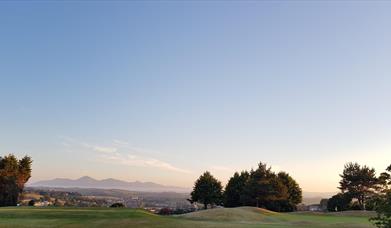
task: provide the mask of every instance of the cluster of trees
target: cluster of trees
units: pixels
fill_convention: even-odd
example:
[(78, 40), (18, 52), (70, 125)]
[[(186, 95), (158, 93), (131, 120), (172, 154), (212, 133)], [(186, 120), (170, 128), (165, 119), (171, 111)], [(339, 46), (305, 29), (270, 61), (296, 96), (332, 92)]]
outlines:
[(347, 163), (344, 167), (343, 173), (340, 175), (341, 179), (339, 183), (339, 189), (342, 191), (331, 198), (328, 201), (327, 207), (329, 211), (360, 210), (373, 210), (377, 211), (377, 216), (371, 219), (376, 226), (384, 228), (391, 228), (391, 165), (377, 177), (374, 169), (367, 166), (362, 166), (357, 163)]
[(191, 195), (190, 202), (199, 202), (203, 204), (205, 209), (206, 209), (208, 205), (223, 205), (226, 207), (251, 206), (260, 207), (275, 211), (292, 211), (296, 210), (296, 205), (302, 201), (302, 191), (298, 184), (288, 173), (284, 172), (275, 173), (265, 164), (261, 162), (255, 170), (248, 171), (244, 171), (240, 173), (236, 173), (231, 177), (226, 186), (224, 191), (221, 183), (208, 172), (206, 172), (197, 179)]
[(374, 210), (379, 199), (380, 198), (390, 191), (391, 177), (390, 173), (391, 171), (391, 166), (388, 167), (385, 172), (381, 173), (377, 178), (375, 169), (366, 166), (362, 166), (357, 163), (347, 163), (344, 167), (343, 173), (340, 175), (341, 179), (339, 183), (339, 189), (342, 191), (328, 200), (328, 211), (341, 211), (354, 209), (357, 210)]
[(0, 206), (13, 206), (17, 205), (18, 200), (19, 196), (22, 192), (25, 184), (31, 176), (31, 168), (32, 160), (30, 157), (26, 156), (19, 160), (15, 156), (11, 154), (0, 158)]

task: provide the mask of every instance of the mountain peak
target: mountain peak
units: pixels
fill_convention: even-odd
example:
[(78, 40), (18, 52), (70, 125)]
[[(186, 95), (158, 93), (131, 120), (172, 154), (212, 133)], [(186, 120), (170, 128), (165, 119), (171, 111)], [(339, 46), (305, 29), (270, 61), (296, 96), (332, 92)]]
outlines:
[(84, 176), (77, 179), (57, 178), (53, 180), (40, 181), (30, 184), (33, 188), (34, 186), (38, 187), (69, 187), (90, 188), (113, 189), (119, 189), (135, 191), (160, 192), (165, 192), (169, 191), (176, 192), (189, 192), (190, 190), (185, 188), (170, 186), (161, 185), (156, 183), (150, 182), (139, 182), (141, 181), (130, 182), (119, 180), (113, 178), (109, 178), (101, 180), (98, 180), (88, 176)]
[(88, 176), (83, 176), (78, 179), (76, 180), (85, 181), (94, 181), (96, 180)]

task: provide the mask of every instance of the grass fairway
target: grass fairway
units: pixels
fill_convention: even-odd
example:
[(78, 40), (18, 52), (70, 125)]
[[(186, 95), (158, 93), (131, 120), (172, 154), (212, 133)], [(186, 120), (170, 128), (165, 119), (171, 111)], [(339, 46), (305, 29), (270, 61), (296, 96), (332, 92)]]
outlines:
[(47, 208), (9, 207), (7, 208), (0, 208), (0, 227), (268, 227), (272, 228), (295, 227), (335, 227), (358, 228), (373, 227), (368, 221), (368, 216), (364, 215), (348, 214), (321, 214), (299, 213), (276, 213), (265, 210), (249, 207), (233, 208), (229, 209), (225, 208), (213, 209), (205, 211), (201, 211), (179, 216), (160, 216), (152, 214), (142, 210), (134, 209), (89, 208)]

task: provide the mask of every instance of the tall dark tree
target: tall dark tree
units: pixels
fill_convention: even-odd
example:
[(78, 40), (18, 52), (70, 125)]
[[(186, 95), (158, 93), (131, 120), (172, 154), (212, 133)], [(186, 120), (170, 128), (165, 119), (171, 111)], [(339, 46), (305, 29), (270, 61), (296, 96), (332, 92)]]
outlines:
[(271, 168), (261, 162), (256, 170), (251, 170), (249, 179), (246, 183), (241, 200), (243, 205), (261, 207), (266, 208), (272, 210), (280, 211), (280, 201), (288, 199), (288, 190), (286, 186), (280, 181), (275, 173), (271, 171)]
[(281, 181), (283, 185), (287, 187), (288, 192), (288, 196), (285, 202), (281, 202), (286, 206), (282, 209), (284, 209), (284, 211), (292, 211), (297, 209), (296, 205), (302, 202), (302, 190), (299, 185), (288, 173), (284, 172), (279, 172), (278, 175), (279, 180)]
[(344, 193), (348, 193), (353, 198), (357, 199), (358, 204), (361, 209), (365, 210), (365, 202), (368, 197), (374, 194), (377, 188), (378, 184), (378, 180), (376, 177), (375, 170), (366, 166), (361, 166), (357, 163), (349, 163), (345, 165), (342, 175), (340, 175), (342, 179), (341, 178), (339, 189)]
[(219, 181), (210, 174), (211, 173), (207, 171), (199, 177), (200, 178), (196, 180), (195, 185), (192, 192), (191, 193), (191, 201), (194, 202), (199, 202), (203, 204), (204, 204), (204, 209), (207, 209), (208, 204), (209, 205), (218, 205), (222, 203), (223, 196), (222, 189), (222, 185), (220, 181)]
[(238, 172), (235, 172), (233, 177), (230, 178), (226, 186), (224, 193), (224, 206), (227, 207), (235, 207), (242, 206), (241, 200), (240, 198), (243, 193), (245, 185), (249, 178), (249, 173), (246, 171), (244, 171), (239, 174)]
[(19, 160), (14, 156), (15, 155), (9, 155), (4, 157), (0, 157), (0, 206), (14, 206), (18, 203), (19, 194), (22, 193), (25, 184), (31, 176), (31, 167), (32, 161), (30, 157), (26, 156)]

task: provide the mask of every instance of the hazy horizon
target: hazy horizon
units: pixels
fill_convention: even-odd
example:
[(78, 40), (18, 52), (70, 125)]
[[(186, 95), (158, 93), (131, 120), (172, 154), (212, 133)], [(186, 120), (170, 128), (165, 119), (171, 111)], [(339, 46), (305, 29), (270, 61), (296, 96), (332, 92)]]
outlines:
[(75, 179), (86, 175), (97, 179), (112, 178), (128, 181), (148, 181), (171, 186), (191, 187), (198, 176), (208, 170), (225, 184), (233, 172), (254, 169), (260, 161), (272, 166), (274, 171), (288, 171), (306, 192), (337, 192), (339, 177), (345, 163), (352, 161), (374, 167), (379, 175), (390, 164), (391, 136), (391, 42), (391, 2), (285, 2), (129, 2), (123, 1), (109, 2), (49, 2), (0, 2), (1, 39), (0, 46), (0, 156), (13, 153), (19, 156), (28, 155), (34, 159), (31, 182), (62, 177)]

